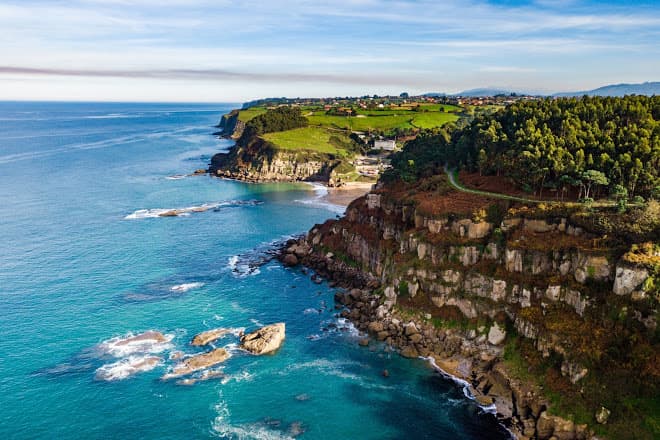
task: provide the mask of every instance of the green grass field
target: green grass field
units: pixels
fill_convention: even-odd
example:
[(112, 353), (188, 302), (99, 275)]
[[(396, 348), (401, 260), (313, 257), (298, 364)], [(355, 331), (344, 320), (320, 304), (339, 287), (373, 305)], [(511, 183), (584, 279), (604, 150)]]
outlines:
[(252, 107), (247, 109), (241, 110), (239, 111), (238, 120), (242, 122), (246, 122), (257, 116), (258, 116), (266, 112), (266, 109), (262, 107)]
[(273, 144), (278, 148), (288, 150), (306, 150), (336, 155), (341, 157), (348, 155), (348, 152), (332, 143), (330, 138), (333, 136), (345, 137), (339, 133), (333, 133), (323, 128), (317, 127), (305, 127), (286, 131), (269, 133), (261, 136), (267, 141)]
[(411, 128), (410, 119), (410, 115), (390, 115), (366, 117), (358, 117), (334, 116), (322, 114), (316, 114), (312, 116), (308, 116), (311, 125), (321, 126), (354, 131), (385, 130), (396, 128)]
[(369, 112), (365, 117), (353, 116), (351, 117), (326, 115), (323, 113), (316, 112), (312, 115), (307, 117), (311, 125), (356, 131), (380, 130), (384, 131), (396, 128), (427, 128), (438, 127), (458, 119), (457, 115), (453, 113), (433, 112), (387, 111), (381, 112)]
[(431, 128), (441, 126), (448, 122), (456, 121), (459, 117), (454, 113), (432, 112), (416, 112), (411, 124), (418, 128)]
[[(317, 106), (310, 106), (302, 108), (303, 113), (307, 118), (312, 126), (355, 131), (386, 131), (398, 128), (405, 129), (438, 127), (458, 119), (458, 114), (463, 108), (446, 104), (422, 104), (421, 106), (425, 111), (411, 111), (409, 107), (377, 109), (367, 110), (363, 109), (357, 110), (357, 116), (342, 116), (326, 115), (325, 111)], [(247, 122), (253, 118), (266, 112), (265, 107), (253, 107), (239, 111), (238, 119), (243, 122)], [(302, 139), (293, 139), (296, 143)], [(440, 111), (441, 107), (445, 111)]]

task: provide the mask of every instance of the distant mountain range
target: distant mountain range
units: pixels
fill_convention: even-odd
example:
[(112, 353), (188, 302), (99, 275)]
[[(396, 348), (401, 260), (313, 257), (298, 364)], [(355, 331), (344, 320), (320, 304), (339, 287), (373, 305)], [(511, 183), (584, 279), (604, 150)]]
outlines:
[(475, 88), (452, 94), (440, 93), (428, 93), (423, 96), (452, 96), (475, 97), (502, 95), (510, 95), (514, 93), (518, 95), (552, 96), (561, 97), (581, 96), (585, 95), (594, 96), (621, 96), (634, 94), (639, 95), (660, 95), (660, 82), (646, 82), (638, 84), (620, 84), (608, 85), (591, 90), (571, 92), (561, 92), (552, 94), (523, 91), (517, 91), (494, 88)]
[(647, 82), (639, 84), (624, 84), (607, 85), (593, 90), (577, 92), (556, 93), (552, 96), (561, 96), (563, 97), (587, 95), (592, 96), (621, 96), (634, 94), (639, 95), (660, 95), (660, 82)]

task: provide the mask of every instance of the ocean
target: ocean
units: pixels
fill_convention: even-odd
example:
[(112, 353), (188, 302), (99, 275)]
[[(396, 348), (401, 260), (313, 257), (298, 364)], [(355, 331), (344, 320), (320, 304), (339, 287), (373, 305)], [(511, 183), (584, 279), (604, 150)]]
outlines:
[[(288, 269), (269, 258), (273, 245), (340, 213), (342, 208), (321, 203), (306, 184), (249, 184), (187, 174), (206, 166), (213, 154), (232, 145), (211, 135), (216, 123), (233, 105), (2, 102), (0, 110), (0, 438), (7, 439), (289, 439), (502, 439), (510, 437), (491, 414), (465, 395), (463, 387), (433, 370), (425, 360), (407, 360), (381, 346), (360, 347), (357, 330), (335, 315), (332, 287), (316, 284), (300, 269)], [(227, 348), (233, 356), (213, 372), (214, 377), (188, 385), (160, 378), (177, 362), (173, 358), (206, 350), (189, 345), (194, 334), (217, 326), (234, 330), (214, 346)], [(286, 342), (274, 355), (254, 356), (237, 349), (237, 332), (280, 321), (287, 324)], [(127, 346), (120, 341), (146, 331), (162, 331), (166, 340)], [(175, 209), (178, 216), (157, 215)]]

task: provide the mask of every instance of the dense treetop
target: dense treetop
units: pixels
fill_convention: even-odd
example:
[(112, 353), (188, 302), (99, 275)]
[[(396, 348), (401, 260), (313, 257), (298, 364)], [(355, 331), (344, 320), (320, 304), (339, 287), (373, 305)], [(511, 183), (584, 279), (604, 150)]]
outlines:
[(413, 179), (439, 171), (438, 166), (445, 163), (488, 174), (496, 174), (511, 177), (522, 187), (540, 194), (547, 188), (554, 188), (562, 192), (572, 188), (583, 197), (594, 197), (612, 192), (627, 193), (628, 197), (638, 196), (660, 198), (660, 97), (627, 96), (623, 98), (589, 97), (518, 102), (492, 114), (479, 116), (466, 127), (460, 130), (451, 128), (429, 131), (408, 143), (393, 160), (393, 170), (386, 178)]
[(268, 111), (253, 118), (248, 121), (241, 137), (237, 143), (242, 146), (244, 146), (257, 136), (268, 133), (283, 131), (304, 127), (308, 125), (308, 120), (302, 114), (300, 109), (296, 107), (279, 107)]

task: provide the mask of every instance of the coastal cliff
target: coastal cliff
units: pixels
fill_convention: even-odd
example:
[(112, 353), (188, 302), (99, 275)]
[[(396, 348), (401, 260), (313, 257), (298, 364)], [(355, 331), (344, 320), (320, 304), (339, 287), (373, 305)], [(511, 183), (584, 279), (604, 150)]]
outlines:
[[(270, 109), (235, 110), (223, 116), (220, 123), (221, 135), (236, 139), (236, 143), (228, 152), (218, 153), (212, 158), (209, 171), (212, 175), (254, 182), (277, 181), (281, 182), (312, 181), (324, 182), (333, 187), (341, 181), (341, 174), (354, 174), (355, 170), (349, 160), (358, 148), (354, 140), (342, 132), (332, 132), (319, 127), (309, 127), (309, 122), (297, 107), (279, 107)], [(252, 117), (245, 122), (240, 117), (246, 118)], [(252, 115), (245, 115), (249, 110)]]
[(303, 263), (347, 290), (334, 298), (343, 315), (380, 342), (398, 348), (403, 357), (427, 357), (445, 371), (468, 382), (471, 391), (483, 406), (494, 405), (499, 416), (519, 439), (583, 439), (603, 435), (608, 438), (653, 438), (653, 425), (637, 408), (655, 402), (660, 375), (657, 331), (658, 291), (655, 279), (660, 257), (660, 247), (655, 243), (625, 244), (603, 234), (578, 212), (563, 205), (530, 207), (472, 194), (460, 194), (446, 186), (446, 176), (435, 176), (414, 186), (384, 185), (350, 204), (343, 218), (314, 226), (306, 236), (286, 249), (287, 264)]
[(223, 137), (237, 139), (241, 136), (245, 127), (245, 123), (239, 119), (239, 110), (232, 110), (231, 112), (222, 116), (220, 122), (217, 127), (221, 129), (215, 134)]
[(235, 145), (226, 153), (219, 153), (213, 156), (209, 169), (210, 174), (220, 177), (230, 178), (252, 182), (273, 182), (317, 181), (333, 184), (333, 170), (341, 162), (332, 156), (320, 153), (297, 151), (278, 150), (260, 137), (245, 147)]

